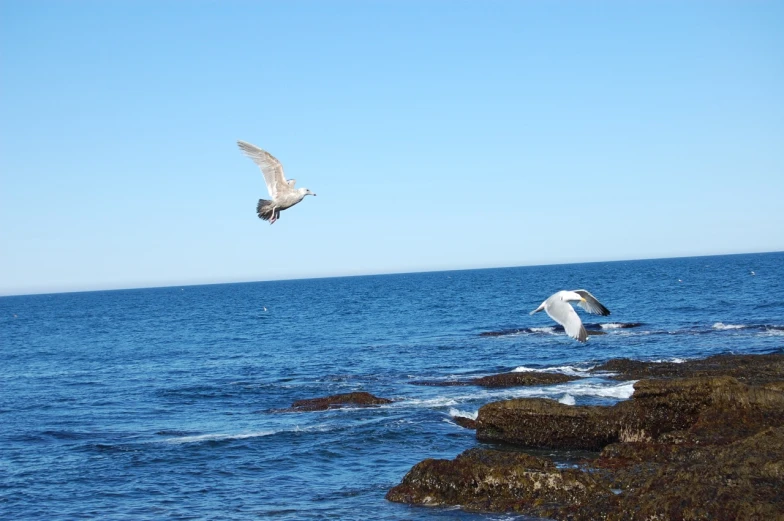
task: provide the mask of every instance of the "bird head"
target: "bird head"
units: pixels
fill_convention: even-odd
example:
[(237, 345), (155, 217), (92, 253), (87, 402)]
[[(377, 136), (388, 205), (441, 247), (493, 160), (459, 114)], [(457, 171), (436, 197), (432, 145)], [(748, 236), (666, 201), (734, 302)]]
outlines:
[(560, 296), (560, 300), (570, 302), (585, 302), (585, 298), (579, 294), (573, 291), (563, 291)]

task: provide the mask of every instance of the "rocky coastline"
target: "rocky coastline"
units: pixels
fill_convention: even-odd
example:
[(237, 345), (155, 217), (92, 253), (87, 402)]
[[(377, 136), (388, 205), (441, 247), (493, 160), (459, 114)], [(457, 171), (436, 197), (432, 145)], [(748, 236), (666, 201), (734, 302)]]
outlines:
[[(480, 445), (450, 460), (427, 459), (415, 465), (386, 496), (389, 501), (426, 506), (458, 507), (471, 512), (511, 512), (556, 520), (784, 520), (784, 354), (763, 355), (722, 355), (679, 363), (654, 363), (615, 359), (591, 370), (618, 380), (637, 380), (632, 398), (611, 406), (568, 406), (553, 400), (533, 398), (498, 401), (481, 406), (476, 420), (459, 423), (475, 430)], [(567, 467), (541, 455), (539, 448), (560, 451), (588, 450), (598, 454)]]

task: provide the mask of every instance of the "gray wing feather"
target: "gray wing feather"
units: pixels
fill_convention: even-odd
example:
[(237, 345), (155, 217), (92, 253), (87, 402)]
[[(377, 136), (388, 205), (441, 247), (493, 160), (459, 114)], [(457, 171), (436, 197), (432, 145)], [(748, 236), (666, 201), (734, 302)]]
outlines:
[(270, 196), (275, 200), (280, 193), (291, 189), (285, 178), (282, 165), (276, 158), (267, 152), (249, 143), (240, 140), (238, 143), (239, 148), (261, 168)]
[(547, 314), (554, 320), (563, 326), (567, 334), (571, 337), (581, 342), (587, 341), (587, 333), (579, 317), (572, 307), (568, 302), (558, 301), (546, 308)]
[(594, 314), (605, 316), (610, 315), (610, 311), (603, 305), (589, 292), (583, 289), (575, 290), (574, 291), (586, 300), (579, 302), (579, 305), (588, 312)]

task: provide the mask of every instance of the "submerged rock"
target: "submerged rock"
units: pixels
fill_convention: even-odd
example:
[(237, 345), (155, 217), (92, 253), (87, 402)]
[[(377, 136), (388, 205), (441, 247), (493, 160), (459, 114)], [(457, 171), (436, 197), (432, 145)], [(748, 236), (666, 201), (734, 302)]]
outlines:
[(462, 416), (457, 415), (452, 418), (455, 423), (460, 426), (464, 428), (472, 430), (476, 429), (476, 420), (468, 417)]
[(578, 377), (569, 376), (559, 373), (552, 373), (527, 371), (525, 372), (510, 372), (473, 379), (472, 383), (479, 386), (495, 388), (521, 386), (552, 385), (566, 382), (578, 379)]
[(496, 388), (522, 386), (553, 385), (567, 382), (578, 379), (580, 377), (569, 376), (559, 373), (538, 372), (532, 371), (514, 372), (504, 373), (482, 377), (462, 380), (429, 380), (415, 381), (409, 382), (413, 385), (434, 386), (469, 386), (473, 385), (483, 387)]
[(355, 406), (364, 407), (392, 403), (392, 400), (377, 397), (367, 392), (353, 392), (318, 398), (298, 400), (293, 403), (292, 407), (280, 412), (301, 412), (318, 411), (349, 406)]

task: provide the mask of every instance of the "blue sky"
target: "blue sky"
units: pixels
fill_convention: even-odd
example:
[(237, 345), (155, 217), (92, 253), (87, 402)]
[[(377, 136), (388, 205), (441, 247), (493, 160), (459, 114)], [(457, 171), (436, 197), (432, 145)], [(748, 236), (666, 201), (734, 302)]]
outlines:
[[(715, 2), (524, 2), (370, 1), (338, 2), (1, 0), (0, 17), (0, 294), (116, 288), (784, 250), (784, 3), (759, 1)], [(288, 210), (273, 227), (255, 217), (255, 201), (267, 194), (259, 171), (235, 146), (239, 138), (265, 148), (281, 160), (289, 177), (319, 194)]]

